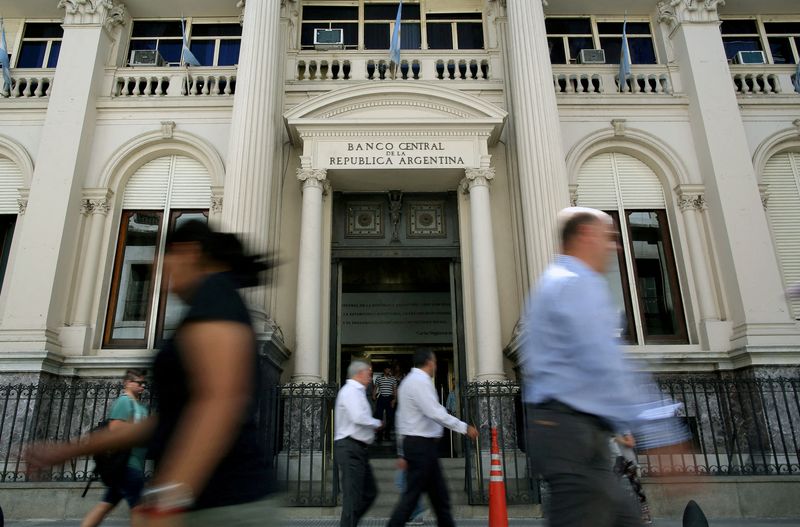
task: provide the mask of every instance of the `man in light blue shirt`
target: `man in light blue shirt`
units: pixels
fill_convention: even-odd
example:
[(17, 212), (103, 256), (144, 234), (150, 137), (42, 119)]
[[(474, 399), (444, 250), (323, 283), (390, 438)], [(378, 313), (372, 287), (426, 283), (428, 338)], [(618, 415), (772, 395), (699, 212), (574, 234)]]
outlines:
[(551, 527), (571, 526), (624, 527), (642, 525), (638, 513), (611, 471), (608, 440), (613, 430), (629, 429), (637, 413), (632, 373), (616, 341), (617, 315), (603, 274), (610, 259), (617, 254), (617, 236), (612, 217), (598, 210), (573, 207), (560, 212), (562, 253), (541, 277), (527, 308), (525, 341), (521, 360), (525, 384), (524, 398), (529, 412), (529, 440), (534, 468), (549, 484), (551, 496), (548, 520)]

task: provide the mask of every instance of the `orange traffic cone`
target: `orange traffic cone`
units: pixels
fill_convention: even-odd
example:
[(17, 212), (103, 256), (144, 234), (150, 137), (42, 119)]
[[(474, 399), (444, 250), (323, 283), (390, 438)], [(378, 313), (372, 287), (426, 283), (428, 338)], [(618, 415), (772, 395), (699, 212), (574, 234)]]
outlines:
[(491, 460), (489, 490), (489, 527), (508, 527), (508, 517), (506, 501), (506, 492), (502, 464), (499, 451), (496, 428), (492, 428)]

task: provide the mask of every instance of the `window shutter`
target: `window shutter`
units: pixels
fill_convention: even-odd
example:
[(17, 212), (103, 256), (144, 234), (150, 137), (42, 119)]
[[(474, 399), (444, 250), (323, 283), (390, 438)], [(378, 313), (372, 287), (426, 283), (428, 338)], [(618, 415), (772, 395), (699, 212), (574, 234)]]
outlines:
[(187, 208), (206, 209), (210, 207), (211, 197), (211, 180), (204, 166), (192, 158), (181, 156), (165, 156), (149, 162), (137, 170), (130, 179), (126, 187), (123, 200), (123, 208), (130, 210), (165, 210), (168, 202), (171, 209)]
[(164, 156), (151, 161), (139, 168), (129, 180), (126, 186), (123, 199), (123, 208), (131, 210), (136, 209), (165, 209), (166, 203), (170, 173), (173, 156)]
[[(768, 198), (767, 215), (786, 287), (800, 283), (800, 153), (783, 153), (772, 157), (767, 163), (764, 170), (763, 181), (767, 186)], [(791, 302), (795, 318), (800, 318), (800, 298)]]
[(653, 171), (643, 162), (631, 156), (617, 153), (607, 153), (594, 156), (581, 167), (578, 178), (577, 205), (605, 210), (632, 209), (665, 209), (665, 199), (661, 182)]
[(665, 201), (663, 189), (660, 181), (656, 175), (645, 163), (631, 156), (616, 153), (610, 155), (614, 157), (617, 178), (623, 209), (665, 209)]
[(170, 200), (170, 209), (209, 209), (211, 202), (211, 180), (204, 166), (192, 158), (176, 156), (173, 168), (173, 176)]
[(19, 193), (18, 189), (24, 186), (24, 184), (21, 172), (14, 162), (9, 159), (4, 157), (0, 157), (0, 214), (19, 214)]
[(591, 158), (581, 167), (578, 179), (577, 198), (577, 205), (604, 210), (618, 210), (618, 201), (613, 158), (612, 154), (601, 154)]

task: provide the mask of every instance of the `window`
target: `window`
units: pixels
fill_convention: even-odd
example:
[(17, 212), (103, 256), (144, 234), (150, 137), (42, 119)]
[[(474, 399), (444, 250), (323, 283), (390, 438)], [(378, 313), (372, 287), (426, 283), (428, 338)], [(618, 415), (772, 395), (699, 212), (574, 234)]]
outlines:
[(168, 65), (179, 65), (181, 60), (182, 39), (181, 20), (160, 20), (158, 21), (134, 21), (131, 34), (130, 51), (139, 50), (157, 50)]
[[(424, 49), (484, 49), (484, 40), (482, 15), (483, 9), (482, 0), (461, 0), (457, 2), (441, 3), (431, 0), (420, 2), (404, 2), (402, 10), (402, 24), (400, 32), (401, 48), (405, 50)], [(304, 5), (302, 9), (301, 36), (301, 49), (314, 49), (314, 29), (343, 29), (344, 49), (389, 50), (399, 3), (375, 0), (354, 0), (348, 5), (333, 6), (321, 4)]]
[(55, 68), (59, 57), (63, 34), (63, 29), (60, 23), (37, 23), (26, 23), (24, 27), (23, 38), (17, 58), (16, 68)]
[[(785, 152), (772, 157), (765, 166), (763, 176), (763, 183), (767, 185), (768, 201), (766, 210), (771, 232), (786, 289), (800, 284), (800, 231), (797, 226), (800, 222), (800, 152)], [(800, 298), (790, 300), (794, 317), (800, 321)]]
[(771, 63), (776, 64), (795, 64), (800, 62), (800, 22), (764, 22), (765, 30), (771, 57)]
[(649, 167), (637, 159), (624, 154), (609, 153), (595, 156), (586, 162), (579, 173), (577, 193), (579, 205), (606, 210), (614, 220), (620, 241), (618, 257), (606, 274), (610, 289), (620, 311), (620, 337), (630, 344), (684, 343), (688, 341), (679, 285), (666, 211), (663, 191), (659, 180)]
[(346, 49), (354, 49), (358, 47), (359, 18), (357, 6), (304, 6), (301, 28), (301, 48), (314, 48), (314, 29), (343, 29), (344, 45)]
[[(618, 64), (620, 59), (623, 28), (623, 20), (606, 20), (593, 17), (549, 17), (545, 19), (551, 64), (567, 64), (576, 63), (581, 49), (604, 49), (606, 62), (610, 64)], [(633, 64), (657, 64), (657, 58), (650, 23), (645, 20), (629, 20), (627, 24), (627, 38)]]
[(428, 49), (484, 49), (484, 40), (482, 22), (482, 13), (428, 13), (426, 26), (428, 45)]
[(163, 274), (163, 255), (168, 235), (184, 222), (191, 220), (207, 221), (210, 198), (210, 180), (203, 166), (192, 159), (181, 156), (165, 156), (147, 163), (132, 176), (125, 191), (104, 334), (104, 347), (149, 348), (157, 347), (162, 340), (171, 337), (186, 307), (181, 300), (168, 292), (169, 277)]
[(743, 51), (763, 51), (762, 41), (759, 32), (757, 19), (724, 19), (720, 27), (723, 43), (728, 60), (732, 61), (738, 52)]
[(237, 23), (229, 24), (217, 24), (195, 23), (190, 26), (190, 49), (202, 66), (232, 66), (238, 63), (241, 44), (241, 25)]
[[(371, 3), (364, 6), (364, 49), (389, 49), (394, 28), (399, 3), (381, 3), (375, 4)], [(400, 39), (401, 49), (407, 50), (412, 49), (422, 49), (420, 8), (419, 4), (404, 4), (402, 11), (402, 21), (400, 33)]]

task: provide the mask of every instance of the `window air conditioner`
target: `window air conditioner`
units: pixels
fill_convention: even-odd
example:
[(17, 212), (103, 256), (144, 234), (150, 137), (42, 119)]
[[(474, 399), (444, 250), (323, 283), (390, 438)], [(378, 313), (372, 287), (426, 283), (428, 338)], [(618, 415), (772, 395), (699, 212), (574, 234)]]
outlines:
[(324, 29), (314, 28), (314, 45), (316, 50), (343, 49), (344, 45), (343, 29)]
[(157, 50), (131, 50), (131, 56), (129, 66), (165, 66), (165, 62), (163, 58)]
[(766, 58), (764, 52), (760, 51), (740, 51), (736, 53), (735, 60), (735, 64), (766, 64)]
[(605, 54), (604, 50), (600, 49), (583, 49), (579, 51), (578, 60), (578, 64), (606, 64)]

